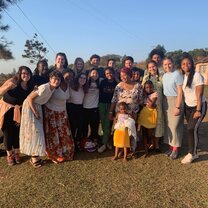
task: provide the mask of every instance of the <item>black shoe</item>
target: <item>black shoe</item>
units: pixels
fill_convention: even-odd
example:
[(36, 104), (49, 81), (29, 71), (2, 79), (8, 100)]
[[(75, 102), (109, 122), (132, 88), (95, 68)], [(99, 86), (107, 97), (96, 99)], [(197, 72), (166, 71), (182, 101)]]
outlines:
[(161, 150), (159, 148), (155, 148), (155, 153), (159, 154), (160, 152), (161, 154)]
[(7, 155), (6, 150), (0, 149), (0, 158), (2, 156), (6, 156)]

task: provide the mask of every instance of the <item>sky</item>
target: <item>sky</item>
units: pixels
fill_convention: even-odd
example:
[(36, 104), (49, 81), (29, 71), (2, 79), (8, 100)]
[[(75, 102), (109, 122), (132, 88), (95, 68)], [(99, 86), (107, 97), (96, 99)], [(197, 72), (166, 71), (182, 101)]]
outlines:
[(13, 5), (8, 8), (7, 13), (3, 13), (2, 23), (10, 25), (10, 31), (0, 34), (5, 36), (7, 40), (14, 42), (10, 47), (15, 59), (7, 61), (0, 60), (0, 73), (8, 73), (22, 65), (28, 66), (34, 71), (35, 65), (29, 63), (28, 59), (23, 59), (22, 55), (24, 52), (26, 40), (31, 39), (37, 32), (39, 41), (44, 43), (44, 45), (49, 51), (46, 57), (49, 61), (49, 65), (53, 65), (55, 60), (56, 53), (61, 52), (66, 53), (69, 64), (73, 63), (76, 57), (82, 57), (86, 62), (92, 54), (97, 54), (101, 56), (109, 54), (128, 55), (132, 56), (137, 63), (146, 59), (150, 51), (159, 44), (164, 46), (167, 51), (172, 51), (181, 49), (187, 51), (197, 48), (208, 48), (208, 0), (176, 0), (172, 1), (162, 0), (130, 0), (126, 1), (122, 0), (28, 0), (21, 0), (18, 5)]

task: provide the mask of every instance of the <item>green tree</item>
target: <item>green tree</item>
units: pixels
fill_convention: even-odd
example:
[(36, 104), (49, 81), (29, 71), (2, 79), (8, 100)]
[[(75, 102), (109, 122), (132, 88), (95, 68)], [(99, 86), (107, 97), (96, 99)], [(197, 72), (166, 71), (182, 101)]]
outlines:
[[(13, 57), (12, 53), (9, 48), (9, 46), (13, 43), (8, 41), (7, 40), (4, 36), (1, 36), (0, 39), (0, 59), (9, 60), (9, 59), (13, 59)], [(0, 0), (0, 32), (5, 32), (9, 30), (9, 25), (5, 24), (2, 23), (3, 12), (12, 4), (16, 3), (19, 0)]]
[(44, 47), (43, 43), (38, 40), (38, 36), (35, 32), (33, 39), (29, 40), (26, 40), (25, 46), (26, 48), (24, 51), (25, 54), (22, 54), (23, 59), (24, 58), (28, 58), (30, 62), (30, 63), (34, 63), (35, 64), (40, 60), (45, 59), (45, 57), (48, 52), (47, 48), (45, 47)]

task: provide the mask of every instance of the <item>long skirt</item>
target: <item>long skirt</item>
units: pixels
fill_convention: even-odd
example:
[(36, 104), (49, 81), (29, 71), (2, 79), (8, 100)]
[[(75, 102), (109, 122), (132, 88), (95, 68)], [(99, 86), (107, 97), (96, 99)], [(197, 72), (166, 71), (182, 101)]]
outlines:
[(180, 112), (182, 113), (178, 116), (175, 116), (174, 113), (174, 109), (175, 111), (177, 97), (171, 96), (172, 97), (168, 97), (164, 96), (163, 102), (164, 116), (164, 139), (164, 143), (168, 144), (174, 147), (181, 147), (182, 140), (183, 134), (183, 128), (184, 116), (183, 112), (184, 112), (183, 108), (183, 104), (179, 107), (181, 107)]
[(42, 106), (38, 104), (34, 104), (40, 116), (40, 119), (37, 119), (29, 106), (28, 102), (26, 99), (23, 104), (22, 111), (20, 129), (20, 135), (19, 133), (20, 141), (20, 152), (26, 154), (26, 155), (37, 156), (44, 156), (46, 155), (45, 136), (44, 137), (43, 123)]
[(74, 152), (74, 142), (69, 128), (69, 124), (66, 110), (60, 112), (51, 110), (45, 106), (43, 107), (44, 111), (44, 118), (45, 116), (44, 123), (46, 147), (46, 152), (49, 159), (57, 161), (72, 160), (73, 160)]

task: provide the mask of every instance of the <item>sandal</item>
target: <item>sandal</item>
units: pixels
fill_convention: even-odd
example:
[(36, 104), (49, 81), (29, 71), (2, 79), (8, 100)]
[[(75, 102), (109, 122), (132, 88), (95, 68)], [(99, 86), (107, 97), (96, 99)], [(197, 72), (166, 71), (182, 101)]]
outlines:
[(31, 165), (35, 168), (38, 168), (42, 166), (42, 162), (44, 162), (40, 159), (34, 162), (33, 162), (31, 158), (30, 161)]

